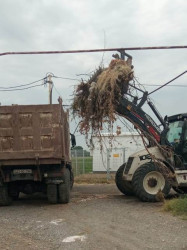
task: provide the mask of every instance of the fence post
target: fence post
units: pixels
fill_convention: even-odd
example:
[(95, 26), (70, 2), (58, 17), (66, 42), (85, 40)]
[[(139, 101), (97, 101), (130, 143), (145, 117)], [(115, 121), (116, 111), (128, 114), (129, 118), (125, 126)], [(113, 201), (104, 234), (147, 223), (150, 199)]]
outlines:
[(83, 150), (83, 174), (85, 174), (85, 159), (84, 156), (85, 158), (84, 152), (84, 148)]
[(75, 150), (75, 159), (76, 173), (76, 177), (77, 175), (78, 166), (77, 159), (77, 150)]
[(107, 149), (107, 180), (108, 182), (111, 178), (110, 173), (110, 159), (111, 155), (110, 157), (111, 151), (110, 149)]

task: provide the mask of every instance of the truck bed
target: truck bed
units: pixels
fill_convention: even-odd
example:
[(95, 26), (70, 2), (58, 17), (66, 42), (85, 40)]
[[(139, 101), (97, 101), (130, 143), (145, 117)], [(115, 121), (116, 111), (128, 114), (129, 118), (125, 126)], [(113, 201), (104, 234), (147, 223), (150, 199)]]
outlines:
[(40, 164), (57, 164), (62, 161), (66, 162), (70, 162), (69, 136), (68, 113), (63, 110), (61, 103), (60, 104), (42, 105), (22, 105), (4, 106), (0, 106), (0, 165), (3, 166), (10, 165), (8, 166), (17, 165), (29, 165), (36, 164), (36, 160)]

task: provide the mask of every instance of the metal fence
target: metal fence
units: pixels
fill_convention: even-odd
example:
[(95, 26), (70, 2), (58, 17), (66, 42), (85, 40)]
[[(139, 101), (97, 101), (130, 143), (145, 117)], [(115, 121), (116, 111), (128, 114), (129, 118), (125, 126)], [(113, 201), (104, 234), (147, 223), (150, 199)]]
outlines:
[(72, 149), (71, 152), (72, 162), (72, 166), (74, 174), (74, 176), (77, 176), (83, 174), (92, 173), (93, 167), (92, 163), (93, 161), (92, 155), (91, 157), (89, 153), (89, 152), (83, 149)]

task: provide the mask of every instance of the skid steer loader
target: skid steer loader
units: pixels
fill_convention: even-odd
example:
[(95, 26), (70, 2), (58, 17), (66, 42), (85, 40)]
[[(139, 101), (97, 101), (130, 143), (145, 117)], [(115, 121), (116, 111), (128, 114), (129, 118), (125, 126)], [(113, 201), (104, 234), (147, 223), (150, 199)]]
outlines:
[[(140, 132), (145, 145), (145, 150), (142, 150), (130, 156), (127, 162), (120, 166), (116, 174), (116, 185), (121, 192), (126, 195), (135, 195), (143, 201), (154, 202), (159, 200), (159, 194), (161, 193), (165, 197), (169, 194), (171, 187), (176, 191), (180, 193), (187, 193), (187, 113), (174, 115), (163, 119), (154, 105), (149, 99), (147, 92), (142, 91), (143, 95), (138, 104), (137, 97), (132, 98), (128, 101), (128, 93), (125, 94), (117, 108), (117, 113), (131, 122)], [(143, 111), (142, 106), (147, 103), (161, 124), (162, 130), (156, 123), (147, 113)]]

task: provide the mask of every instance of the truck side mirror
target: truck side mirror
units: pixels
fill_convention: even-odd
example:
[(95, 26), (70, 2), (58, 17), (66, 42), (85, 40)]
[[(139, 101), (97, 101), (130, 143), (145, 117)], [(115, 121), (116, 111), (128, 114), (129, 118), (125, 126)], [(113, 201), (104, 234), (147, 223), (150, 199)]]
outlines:
[(72, 148), (76, 146), (76, 140), (75, 135), (70, 133), (71, 139)]

